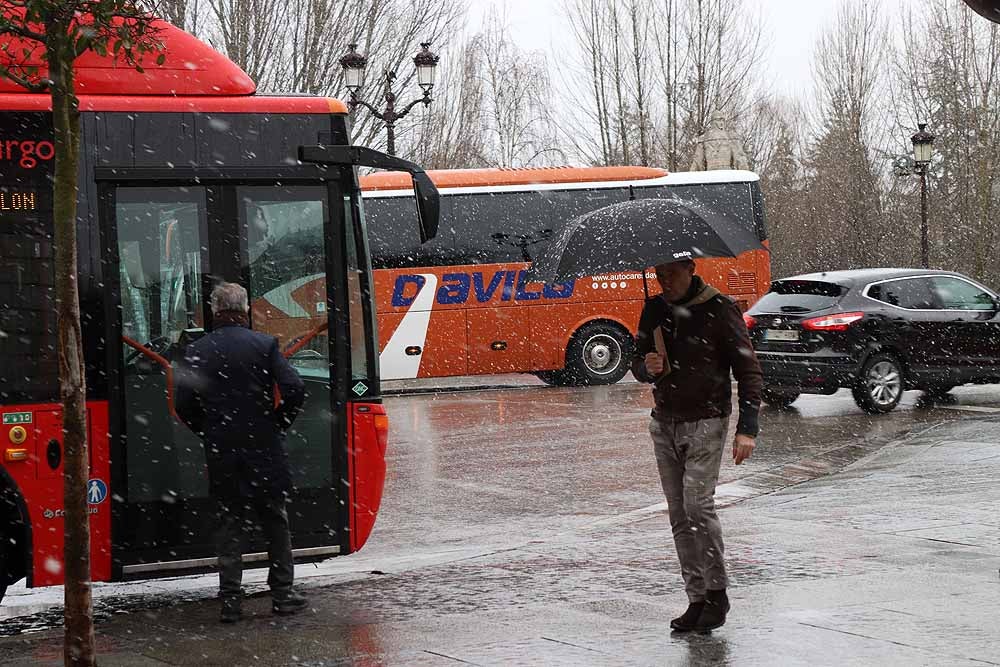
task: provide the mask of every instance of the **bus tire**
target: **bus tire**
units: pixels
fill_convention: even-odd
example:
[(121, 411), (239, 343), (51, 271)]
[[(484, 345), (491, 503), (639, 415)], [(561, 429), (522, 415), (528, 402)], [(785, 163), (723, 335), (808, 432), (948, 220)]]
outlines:
[(562, 370), (549, 370), (545, 371), (538, 371), (533, 374), (548, 386), (564, 386), (568, 384), (565, 372)]
[(566, 366), (564, 372), (568, 384), (581, 385), (603, 385), (614, 384), (624, 377), (629, 370), (634, 344), (631, 334), (619, 325), (607, 322), (593, 322), (585, 325), (576, 332), (567, 348)]
[(15, 488), (5, 480), (4, 470), (0, 467), (0, 534), (3, 538), (0, 542), (0, 602), (5, 595), (8, 585), (25, 577), (27, 573), (26, 546), (30, 542), (25, 521), (22, 517), (23, 502)]

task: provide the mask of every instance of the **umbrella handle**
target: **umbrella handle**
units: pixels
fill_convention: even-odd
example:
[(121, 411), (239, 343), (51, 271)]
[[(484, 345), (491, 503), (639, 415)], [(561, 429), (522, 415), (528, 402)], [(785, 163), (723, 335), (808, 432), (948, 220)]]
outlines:
[(672, 369), (668, 355), (662, 329), (660, 326), (656, 326), (653, 332), (654, 344), (657, 353), (663, 357), (664, 363), (664, 370), (656, 380), (657, 382), (671, 373)]

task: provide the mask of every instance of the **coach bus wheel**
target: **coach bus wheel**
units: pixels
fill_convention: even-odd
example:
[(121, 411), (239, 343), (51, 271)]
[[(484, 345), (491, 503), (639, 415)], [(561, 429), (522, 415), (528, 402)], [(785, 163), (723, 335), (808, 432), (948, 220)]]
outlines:
[(617, 325), (606, 323), (589, 323), (576, 332), (567, 349), (567, 360), (565, 372), (570, 383), (584, 385), (600, 385), (616, 383), (628, 372), (633, 349), (632, 337), (627, 331)]
[(533, 374), (547, 385), (554, 386), (563, 386), (569, 383), (568, 382), (565, 372), (561, 370), (549, 370), (545, 371), (538, 371)]

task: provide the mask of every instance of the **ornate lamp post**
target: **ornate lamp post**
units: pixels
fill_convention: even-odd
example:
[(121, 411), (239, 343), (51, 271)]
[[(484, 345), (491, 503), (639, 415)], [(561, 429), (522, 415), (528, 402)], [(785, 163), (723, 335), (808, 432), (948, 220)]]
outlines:
[(933, 157), (933, 144), (935, 137), (926, 130), (926, 123), (918, 123), (918, 131), (910, 138), (913, 145), (915, 171), (920, 176), (921, 182), (921, 257), (923, 269), (929, 268), (928, 214), (927, 193), (927, 173)]
[(349, 51), (339, 60), (344, 72), (345, 84), (350, 94), (348, 104), (353, 114), (360, 105), (369, 110), (373, 116), (384, 123), (387, 131), (387, 152), (391, 155), (395, 155), (395, 123), (409, 113), (414, 106), (421, 103), (428, 107), (432, 101), (431, 92), (435, 83), (436, 67), (440, 57), (430, 50), (430, 42), (423, 42), (420, 51), (412, 58), (417, 74), (417, 81), (423, 92), (422, 96), (414, 100), (397, 112), (396, 106), (397, 98), (391, 87), (397, 75), (395, 71), (389, 70), (384, 71), (383, 94), (385, 108), (381, 111), (366, 101), (360, 98), (358, 94), (362, 86), (367, 60), (365, 56), (357, 52), (357, 43), (349, 44)]

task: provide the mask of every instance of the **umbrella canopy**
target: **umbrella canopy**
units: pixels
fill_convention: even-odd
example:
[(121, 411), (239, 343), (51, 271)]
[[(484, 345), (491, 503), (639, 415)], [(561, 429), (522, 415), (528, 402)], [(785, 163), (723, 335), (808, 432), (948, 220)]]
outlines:
[(698, 205), (679, 199), (639, 199), (614, 204), (583, 215), (571, 222), (557, 234), (541, 255), (536, 258), (527, 276), (529, 280), (557, 283), (584, 276), (614, 272), (644, 270), (648, 267), (689, 258), (710, 257), (734, 257), (745, 251), (764, 248), (754, 231), (743, 222), (708, 210)]

